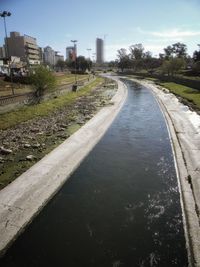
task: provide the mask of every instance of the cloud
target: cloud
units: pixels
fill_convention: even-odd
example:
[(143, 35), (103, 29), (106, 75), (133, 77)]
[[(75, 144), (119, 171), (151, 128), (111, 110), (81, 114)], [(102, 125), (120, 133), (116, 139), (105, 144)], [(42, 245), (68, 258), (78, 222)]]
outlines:
[(182, 31), (178, 29), (172, 29), (174, 30), (163, 32), (151, 32), (152, 35), (157, 37), (172, 38), (178, 38), (189, 37), (200, 36), (200, 31)]
[(129, 45), (130, 47), (131, 43), (115, 43), (113, 44), (105, 45), (105, 57), (106, 61), (108, 61), (113, 60), (117, 58), (117, 50), (122, 49), (120, 48), (124, 48), (127, 49), (127, 53), (129, 53)]
[(181, 40), (185, 37), (195, 37), (200, 36), (200, 31), (186, 31), (178, 29), (174, 29), (163, 31), (157, 32), (159, 31), (145, 31), (140, 28), (137, 28), (137, 31), (142, 34), (145, 34), (150, 35), (155, 37), (164, 38), (179, 38)]

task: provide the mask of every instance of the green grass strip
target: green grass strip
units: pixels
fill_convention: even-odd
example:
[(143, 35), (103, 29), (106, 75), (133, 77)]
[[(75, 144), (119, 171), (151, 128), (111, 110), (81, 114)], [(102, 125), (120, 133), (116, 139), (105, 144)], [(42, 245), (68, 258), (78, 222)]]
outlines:
[(0, 128), (1, 130), (9, 128), (23, 122), (30, 120), (34, 118), (41, 117), (45, 116), (54, 111), (65, 106), (67, 106), (73, 103), (77, 98), (81, 96), (88, 95), (92, 89), (99, 85), (103, 82), (102, 78), (98, 77), (93, 81), (76, 92), (69, 92), (58, 97), (50, 100), (48, 100), (36, 105), (28, 106), (21, 108), (18, 110), (7, 113), (0, 115), (1, 116), (0, 123)]
[(200, 91), (196, 90), (192, 88), (175, 83), (171, 82), (159, 82), (160, 85), (168, 89), (173, 93), (177, 95), (182, 97), (191, 102), (199, 109), (200, 109)]

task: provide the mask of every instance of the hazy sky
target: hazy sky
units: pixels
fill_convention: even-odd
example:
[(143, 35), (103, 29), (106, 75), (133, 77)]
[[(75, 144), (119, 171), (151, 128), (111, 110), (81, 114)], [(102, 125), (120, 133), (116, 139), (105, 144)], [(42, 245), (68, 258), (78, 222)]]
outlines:
[[(105, 38), (106, 47), (105, 52), (106, 60), (116, 59), (116, 51), (121, 48), (128, 48), (131, 44), (142, 43), (146, 50), (152, 51), (154, 55), (158, 55), (167, 46), (179, 41), (187, 44), (189, 53), (192, 54), (200, 42), (200, 0), (59, 0), (55, 1), (51, 0), (0, 0), (0, 11), (10, 11), (13, 16), (6, 18), (8, 31), (18, 31), (23, 34), (27, 34), (37, 38), (38, 45), (43, 47), (49, 45), (55, 50), (59, 51), (65, 55), (65, 47), (71, 45), (71, 39), (78, 39), (78, 54), (88, 56), (87, 48), (92, 48), (91, 55), (95, 52), (95, 41), (96, 37)], [(0, 21), (0, 47), (3, 43), (4, 33), (3, 18)]]

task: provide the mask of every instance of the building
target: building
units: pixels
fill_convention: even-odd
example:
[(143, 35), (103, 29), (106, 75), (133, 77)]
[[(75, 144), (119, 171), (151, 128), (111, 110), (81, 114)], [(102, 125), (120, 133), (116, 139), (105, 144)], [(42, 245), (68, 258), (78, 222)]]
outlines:
[(77, 56), (77, 48), (76, 43), (74, 46), (70, 46), (66, 48), (66, 60), (75, 60), (75, 59)]
[(2, 59), (6, 57), (5, 52), (5, 47), (3, 46), (4, 47), (0, 47), (0, 58)]
[(103, 39), (97, 38), (96, 39), (96, 63), (98, 64), (102, 64), (104, 61), (104, 43)]
[(54, 66), (55, 64), (55, 51), (49, 46), (48, 46), (44, 48), (44, 63), (48, 64), (49, 65)]
[(13, 56), (21, 58), (20, 59), (20, 60), (26, 62), (31, 65), (40, 64), (39, 57), (39, 49), (37, 43), (36, 38), (26, 35), (21, 36), (19, 32), (10, 32), (10, 37), (5, 38), (5, 44), (7, 44), (8, 49), (6, 49), (9, 57)]
[(44, 49), (41, 47), (39, 47), (39, 57), (40, 63), (44, 63)]
[(56, 51), (55, 54), (55, 65), (56, 65), (58, 61), (64, 61), (64, 56), (62, 55), (57, 54), (60, 52)]

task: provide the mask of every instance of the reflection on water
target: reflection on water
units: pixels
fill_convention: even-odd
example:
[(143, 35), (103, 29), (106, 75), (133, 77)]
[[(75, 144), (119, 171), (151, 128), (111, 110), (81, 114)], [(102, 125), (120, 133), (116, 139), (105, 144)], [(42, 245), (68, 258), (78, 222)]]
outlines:
[(167, 131), (164, 120), (155, 100), (148, 90), (131, 82), (126, 82), (129, 88), (128, 98), (122, 110), (103, 138), (59, 192), (21, 236), (11, 248), (2, 262), (2, 266), (87, 266), (112, 267), (125, 266), (129, 267), (142, 266), (160, 266), (164, 267), (175, 266), (187, 266), (187, 261), (180, 203), (172, 152)]

